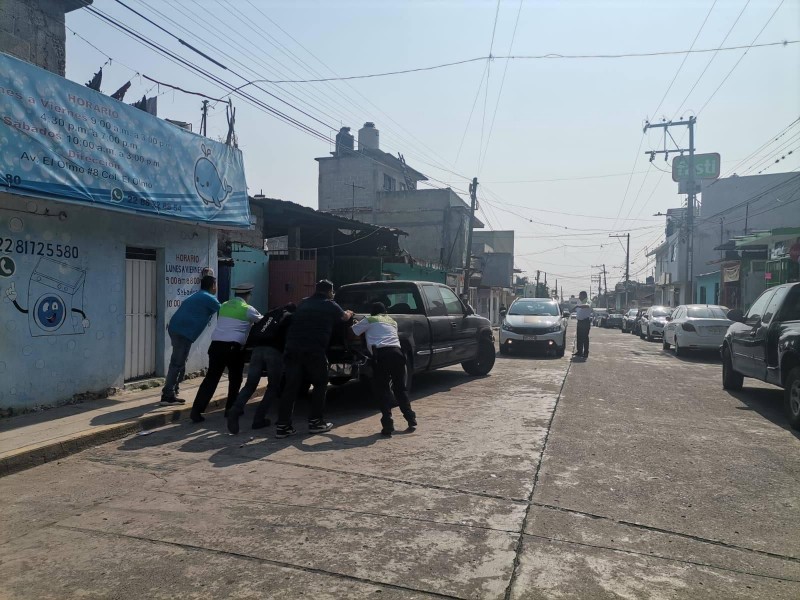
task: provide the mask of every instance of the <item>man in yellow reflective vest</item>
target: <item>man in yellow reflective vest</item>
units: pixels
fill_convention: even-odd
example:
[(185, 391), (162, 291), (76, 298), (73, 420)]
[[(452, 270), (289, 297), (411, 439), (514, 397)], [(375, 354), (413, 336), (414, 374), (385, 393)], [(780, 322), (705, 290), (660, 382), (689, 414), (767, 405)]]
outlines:
[(243, 379), (244, 357), (244, 346), (252, 324), (260, 321), (263, 317), (258, 310), (248, 304), (254, 284), (241, 284), (233, 288), (235, 297), (221, 305), (218, 315), (216, 327), (212, 335), (212, 341), (208, 349), (209, 365), (207, 373), (197, 392), (190, 414), (191, 420), (196, 423), (204, 421), (203, 415), (216, 389), (224, 370), (228, 368), (229, 385), (225, 412), (227, 417), (227, 412), (235, 402)]
[(382, 435), (390, 437), (394, 431), (394, 426), (391, 412), (393, 403), (392, 391), (400, 409), (408, 424), (408, 430), (413, 432), (417, 425), (416, 416), (411, 408), (406, 387), (406, 369), (409, 368), (398, 337), (398, 327), (396, 321), (386, 314), (386, 306), (380, 302), (374, 302), (371, 307), (371, 314), (352, 326), (352, 331), (357, 335), (365, 334), (367, 347), (372, 354), (374, 361), (372, 384), (374, 393), (381, 403), (381, 414)]

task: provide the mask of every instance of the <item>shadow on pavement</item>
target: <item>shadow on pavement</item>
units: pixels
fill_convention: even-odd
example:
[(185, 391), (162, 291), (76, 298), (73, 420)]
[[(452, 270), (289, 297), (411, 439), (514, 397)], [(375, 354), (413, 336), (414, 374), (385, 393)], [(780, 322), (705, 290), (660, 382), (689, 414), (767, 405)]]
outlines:
[[(278, 406), (271, 406), (268, 416), (272, 421), (272, 426), (258, 430), (251, 430), (250, 426), (256, 406), (260, 398), (252, 398), (240, 420), (240, 434), (230, 435), (222, 411), (207, 413), (205, 422), (196, 425), (186, 421), (174, 427), (128, 438), (117, 448), (122, 451), (133, 451), (183, 441), (177, 450), (181, 452), (198, 453), (214, 451), (209, 460), (215, 467), (225, 467), (265, 458), (285, 448), (294, 447), (304, 452), (319, 452), (368, 446), (388, 439), (380, 435), (380, 412), (367, 387), (355, 381), (339, 387), (329, 387), (327, 391), (326, 418), (335, 424), (331, 432), (312, 436), (306, 431), (307, 412), (311, 396), (301, 396), (295, 405), (294, 424), (298, 434), (282, 439), (275, 438), (275, 418)], [(415, 374), (413, 387), (410, 396), (412, 405), (431, 395), (451, 390), (476, 379), (459, 370), (443, 370), (427, 373)], [(360, 437), (345, 437), (337, 434), (337, 428), (365, 418), (374, 418), (374, 433)], [(393, 412), (397, 435), (404, 434), (405, 420), (396, 408)]]
[(740, 401), (744, 406), (736, 407), (742, 410), (752, 410), (771, 422), (792, 433), (796, 438), (800, 439), (800, 432), (791, 428), (785, 414), (784, 407), (784, 391), (779, 388), (745, 387), (740, 391), (728, 391), (728, 394)]
[(683, 362), (693, 364), (717, 364), (721, 365), (721, 359), (718, 350), (688, 350), (680, 356), (675, 356), (674, 352), (671, 347), (669, 350), (662, 350), (665, 354), (669, 354), (674, 359)]

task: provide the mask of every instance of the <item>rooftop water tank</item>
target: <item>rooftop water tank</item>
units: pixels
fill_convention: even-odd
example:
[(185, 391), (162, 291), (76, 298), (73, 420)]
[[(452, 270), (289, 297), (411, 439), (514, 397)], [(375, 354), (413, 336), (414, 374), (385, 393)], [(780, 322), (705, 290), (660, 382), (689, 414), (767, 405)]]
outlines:
[(379, 131), (373, 122), (366, 122), (362, 128), (358, 132), (358, 138), (359, 150), (366, 149), (379, 150)]

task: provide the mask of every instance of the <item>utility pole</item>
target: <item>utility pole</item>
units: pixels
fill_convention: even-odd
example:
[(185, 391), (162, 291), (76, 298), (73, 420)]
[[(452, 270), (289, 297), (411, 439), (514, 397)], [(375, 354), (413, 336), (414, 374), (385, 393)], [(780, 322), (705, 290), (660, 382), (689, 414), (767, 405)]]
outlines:
[(209, 100), (205, 99), (202, 102), (202, 114), (200, 127), (200, 131), (201, 135), (206, 136), (207, 126), (207, 117)]
[(602, 291), (601, 286), (605, 288), (605, 308), (608, 309), (608, 295), (606, 275), (607, 273), (605, 264), (601, 265), (593, 265), (592, 268), (602, 268), (601, 275), (598, 275), (598, 286), (599, 296)]
[(687, 126), (689, 131), (689, 149), (678, 148), (655, 151), (649, 151), (644, 154), (650, 154), (650, 159), (652, 163), (656, 154), (664, 154), (667, 161), (670, 153), (678, 153), (682, 155), (687, 152), (689, 156), (688, 167), (687, 193), (686, 240), (686, 259), (685, 263), (686, 273), (686, 289), (684, 295), (684, 303), (690, 304), (694, 301), (693, 278), (693, 244), (694, 210), (696, 198), (696, 190), (694, 127), (696, 123), (696, 117), (690, 116), (688, 120), (675, 122), (671, 121), (657, 124), (645, 123), (644, 132), (651, 128), (664, 128), (665, 146), (667, 134), (674, 141), (667, 129), (677, 126)]
[(624, 234), (612, 234), (608, 236), (617, 238), (626, 237), (627, 241), (626, 246), (626, 255), (625, 278), (625, 309), (627, 309), (629, 300), (628, 297), (629, 277), (630, 256), (630, 233)]
[(469, 187), (469, 191), (471, 200), (469, 225), (464, 272), (464, 282), (462, 290), (462, 298), (468, 302), (471, 276), (471, 260), (472, 256), (471, 252), (474, 224), (474, 217), (477, 205), (477, 198), (478, 178), (474, 177)]
[(539, 297), (540, 274), (540, 270), (537, 270), (536, 275), (536, 280), (535, 297)]

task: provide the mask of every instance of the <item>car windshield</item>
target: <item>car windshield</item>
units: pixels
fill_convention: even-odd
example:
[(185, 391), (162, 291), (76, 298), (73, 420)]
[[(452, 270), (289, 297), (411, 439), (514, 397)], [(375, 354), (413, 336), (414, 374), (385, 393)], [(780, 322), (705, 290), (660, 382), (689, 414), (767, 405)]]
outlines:
[(398, 286), (372, 286), (357, 288), (344, 288), (337, 292), (335, 298), (336, 302), (345, 309), (352, 310), (357, 313), (369, 314), (373, 302), (381, 302), (386, 306), (388, 314), (423, 314), (419, 300), (414, 287)]
[(670, 309), (664, 308), (656, 308), (652, 309), (651, 314), (654, 317), (664, 317), (670, 315), (672, 311)]
[(526, 300), (524, 301), (518, 301), (511, 305), (508, 315), (544, 316), (557, 316), (561, 314), (557, 303), (543, 300)]
[(687, 317), (692, 318), (726, 319), (727, 319), (726, 310), (718, 306), (705, 306), (703, 307), (688, 307), (687, 312)]

